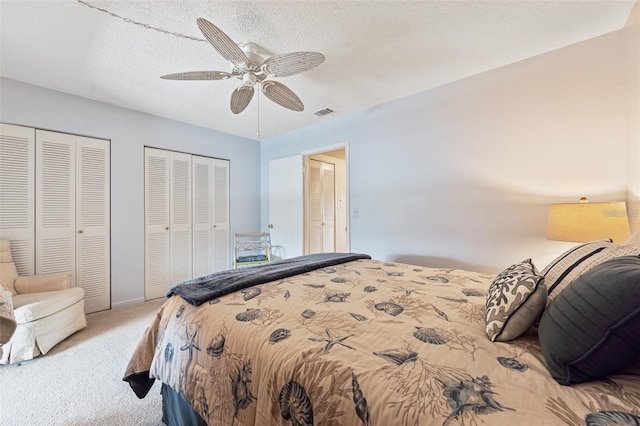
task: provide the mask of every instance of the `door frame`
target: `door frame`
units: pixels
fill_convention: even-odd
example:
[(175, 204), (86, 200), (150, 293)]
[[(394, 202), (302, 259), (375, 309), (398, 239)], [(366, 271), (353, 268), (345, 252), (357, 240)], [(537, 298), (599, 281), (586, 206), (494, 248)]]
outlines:
[[(308, 158), (314, 155), (321, 154), (332, 151), (344, 149), (345, 153), (345, 209), (346, 213), (345, 221), (347, 230), (346, 233), (346, 246), (347, 252), (351, 252), (351, 237), (350, 214), (350, 162), (349, 141), (345, 141), (340, 143), (314, 148), (310, 150), (306, 150), (301, 152), (304, 167), (308, 168)], [(306, 207), (307, 203), (306, 172), (303, 178), (303, 193), (304, 203), (303, 218), (304, 222), (303, 231), (303, 247), (306, 251), (307, 243), (307, 216)]]

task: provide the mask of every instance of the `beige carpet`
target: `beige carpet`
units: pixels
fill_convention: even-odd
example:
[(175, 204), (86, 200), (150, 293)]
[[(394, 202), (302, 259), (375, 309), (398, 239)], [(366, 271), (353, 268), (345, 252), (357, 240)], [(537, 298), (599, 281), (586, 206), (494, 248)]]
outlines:
[(150, 322), (153, 315), (164, 299), (157, 300), (87, 315), (88, 327), (74, 334), (53, 348), (48, 354), (20, 364), (0, 365), (0, 425), (149, 425), (161, 425), (161, 408), (160, 385), (157, 381), (145, 399), (139, 400), (122, 378), (129, 359), (140, 337)]

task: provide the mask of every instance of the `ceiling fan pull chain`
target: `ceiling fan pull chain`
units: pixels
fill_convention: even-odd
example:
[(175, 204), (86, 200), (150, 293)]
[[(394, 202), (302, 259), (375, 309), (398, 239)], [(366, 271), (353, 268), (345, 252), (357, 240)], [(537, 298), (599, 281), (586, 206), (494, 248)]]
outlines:
[(122, 20), (127, 23), (131, 23), (142, 27), (146, 29), (150, 29), (162, 33), (175, 36), (175, 37), (189, 39), (195, 41), (206, 42), (207, 40), (193, 36), (186, 35), (174, 32), (169, 31), (158, 27), (154, 27), (149, 24), (142, 23), (134, 20), (130, 18), (124, 17), (114, 13), (102, 8), (100, 8), (85, 1), (81, 0), (76, 0), (79, 4), (96, 10), (104, 13), (108, 15)]

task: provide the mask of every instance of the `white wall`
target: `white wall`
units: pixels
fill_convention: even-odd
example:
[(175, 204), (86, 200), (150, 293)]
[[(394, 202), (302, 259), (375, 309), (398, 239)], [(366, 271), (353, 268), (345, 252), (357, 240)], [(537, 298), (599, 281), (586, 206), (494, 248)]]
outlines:
[(628, 205), (630, 224), (633, 231), (640, 231), (640, 2), (637, 2), (630, 16), (624, 31), (626, 53), (627, 87), (627, 96), (628, 148)]
[(230, 160), (230, 186), (231, 232), (260, 229), (259, 174), (260, 147), (258, 142), (121, 108), (7, 79), (0, 79), (0, 122), (29, 126), (107, 139), (111, 139), (111, 194), (112, 306), (144, 300), (144, 145)]
[(262, 225), (268, 224), (268, 165), (270, 160), (288, 156), (318, 147), (349, 140), (350, 210), (359, 209), (359, 218), (351, 217), (351, 251), (367, 253), (378, 259), (403, 261), (427, 266), (446, 266), (496, 272), (515, 261), (530, 257), (541, 267), (571, 244), (545, 240), (546, 212), (548, 203), (577, 201), (583, 195), (593, 201), (625, 200), (627, 192), (627, 139), (625, 50), (623, 34), (619, 31), (399, 100), (263, 142), (261, 159), (262, 177)]

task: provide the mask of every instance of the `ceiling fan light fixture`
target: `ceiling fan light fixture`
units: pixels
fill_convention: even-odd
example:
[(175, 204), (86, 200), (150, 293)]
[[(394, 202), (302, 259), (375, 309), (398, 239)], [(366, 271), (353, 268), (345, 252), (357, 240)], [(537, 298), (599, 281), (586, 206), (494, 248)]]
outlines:
[(251, 87), (255, 85), (257, 81), (257, 77), (252, 73), (245, 73), (242, 77), (243, 82), (243, 86), (251, 86)]

